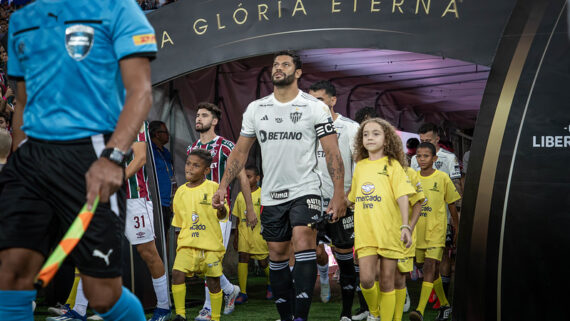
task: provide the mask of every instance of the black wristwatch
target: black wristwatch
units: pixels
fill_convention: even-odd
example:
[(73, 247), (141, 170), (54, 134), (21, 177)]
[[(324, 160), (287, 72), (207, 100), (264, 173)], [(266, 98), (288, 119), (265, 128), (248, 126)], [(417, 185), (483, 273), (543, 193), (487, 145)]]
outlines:
[(102, 151), (101, 156), (108, 159), (114, 163), (122, 167), (126, 164), (127, 159), (131, 156), (132, 152), (130, 148), (127, 152), (124, 152), (117, 148), (107, 148)]

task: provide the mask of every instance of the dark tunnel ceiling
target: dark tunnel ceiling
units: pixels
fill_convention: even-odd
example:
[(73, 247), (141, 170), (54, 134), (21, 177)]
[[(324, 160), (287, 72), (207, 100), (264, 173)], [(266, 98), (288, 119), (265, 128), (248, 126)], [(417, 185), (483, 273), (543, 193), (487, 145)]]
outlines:
[[(329, 80), (336, 86), (338, 101), (334, 110), (354, 119), (355, 114), (361, 107), (374, 106), (381, 116), (401, 130), (415, 132), (422, 123), (428, 121), (447, 127), (462, 129), (474, 128), (490, 69), (489, 67), (444, 57), (424, 54), (386, 50), (344, 48), (342, 49), (315, 49), (299, 51), (303, 64), (303, 75), (300, 81), (300, 89), (307, 90), (312, 83), (321, 80)], [(228, 115), (232, 122), (241, 122), (241, 114), (249, 102), (268, 94), (273, 91), (270, 74), (273, 55), (265, 55), (242, 59), (203, 69), (180, 78), (174, 82), (185, 82), (185, 90), (177, 86), (183, 92), (189, 90), (195, 92), (191, 96), (205, 101), (215, 98), (207, 96), (202, 97), (204, 92), (212, 92), (216, 81), (224, 86), (219, 89), (222, 108), (229, 108)], [(186, 102), (189, 107), (198, 102), (191, 99)], [(238, 124), (231, 124), (235, 132), (239, 128)], [(229, 89), (235, 94), (228, 95)]]

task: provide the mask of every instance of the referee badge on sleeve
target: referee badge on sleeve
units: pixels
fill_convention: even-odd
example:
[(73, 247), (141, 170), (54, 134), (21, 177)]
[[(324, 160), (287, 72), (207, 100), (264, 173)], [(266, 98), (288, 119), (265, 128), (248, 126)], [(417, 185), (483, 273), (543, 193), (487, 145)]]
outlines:
[(77, 61), (83, 60), (89, 53), (93, 45), (94, 39), (94, 30), (92, 27), (84, 25), (74, 25), (67, 28), (65, 34), (65, 45), (69, 56)]

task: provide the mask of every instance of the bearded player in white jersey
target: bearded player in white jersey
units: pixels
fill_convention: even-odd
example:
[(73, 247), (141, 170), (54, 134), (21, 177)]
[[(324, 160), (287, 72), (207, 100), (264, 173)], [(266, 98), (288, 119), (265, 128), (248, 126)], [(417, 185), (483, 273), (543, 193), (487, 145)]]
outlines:
[[(324, 248), (324, 243), (332, 246), (334, 255), (340, 271), (340, 279), (342, 302), (342, 309), (339, 321), (350, 321), (352, 316), (351, 310), (356, 286), (356, 274), (353, 260), (354, 232), (354, 214), (351, 209), (347, 209), (347, 215), (337, 222), (320, 225), (318, 232), (317, 261), (321, 287), (321, 300), (325, 303), (330, 300), (330, 287), (328, 275), (328, 255)], [(336, 103), (336, 88), (328, 81), (320, 81), (310, 86), (309, 94), (322, 101), (330, 108), (334, 126), (337, 133), (338, 143), (344, 166), (344, 191), (349, 192), (351, 183), (353, 168), (352, 154), (354, 149), (354, 140), (359, 128), (359, 124), (352, 120), (334, 111), (334, 107)], [(333, 195), (333, 184), (328, 174), (325, 154), (320, 144), (317, 152), (318, 160), (318, 165), (323, 177), (322, 192), (324, 200), (323, 208), (327, 207), (328, 202)]]
[[(344, 168), (329, 108), (320, 101), (298, 89), (298, 81), (302, 73), (301, 67), (302, 63), (298, 55), (289, 51), (276, 53), (272, 68), (272, 80), (275, 91), (270, 95), (250, 103), (244, 115), (239, 139), (227, 162), (227, 167), (218, 190), (213, 198), (213, 206), (221, 207), (226, 194), (226, 188), (242, 169), (247, 159), (250, 148), (257, 138), (261, 147), (263, 172), (265, 173), (261, 198), (263, 209), (261, 214), (262, 234), (268, 244), (270, 261), (270, 281), (273, 287), (275, 304), (282, 320), (307, 320), (316, 278), (316, 232), (307, 226), (322, 216), (320, 188), (322, 180), (317, 167), (316, 149), (318, 140), (322, 144), (326, 157), (328, 170), (334, 186), (334, 193), (326, 212), (332, 214), (332, 220), (336, 221), (345, 215), (346, 207), (344, 200)], [(292, 243), (296, 261), (292, 274), (289, 268), (289, 248)]]

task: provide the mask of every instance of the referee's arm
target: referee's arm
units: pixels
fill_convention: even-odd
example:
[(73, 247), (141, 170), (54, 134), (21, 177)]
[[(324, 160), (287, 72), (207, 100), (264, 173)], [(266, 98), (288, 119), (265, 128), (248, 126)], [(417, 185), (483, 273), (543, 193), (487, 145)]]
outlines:
[[(126, 97), (124, 106), (119, 118), (114, 132), (111, 138), (106, 145), (106, 148), (117, 148), (122, 151), (127, 151), (131, 145), (148, 114), (152, 101), (152, 93), (150, 77), (150, 62), (147, 57), (143, 57), (131, 56), (131, 57), (120, 60), (119, 63), (124, 86), (126, 90)], [(109, 197), (119, 189), (123, 182), (123, 168), (106, 158), (100, 158), (92, 164), (86, 175), (87, 203), (89, 209), (91, 208), (95, 198), (98, 194), (103, 202), (108, 202)]]

